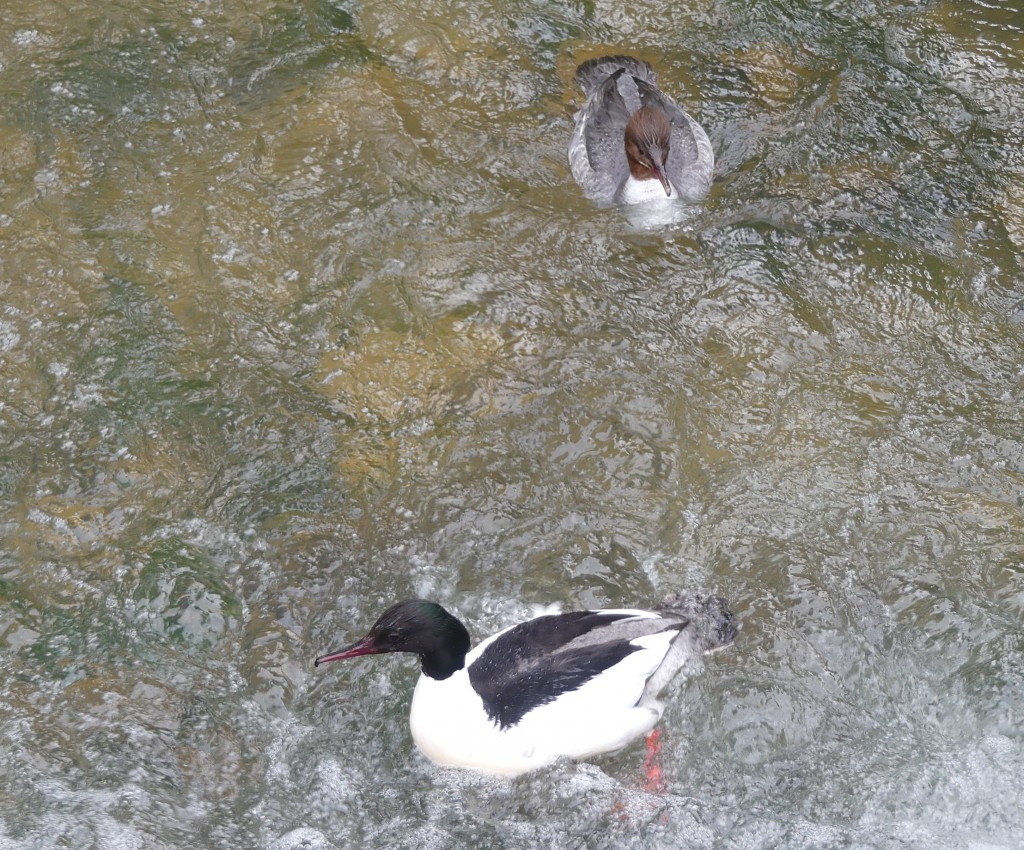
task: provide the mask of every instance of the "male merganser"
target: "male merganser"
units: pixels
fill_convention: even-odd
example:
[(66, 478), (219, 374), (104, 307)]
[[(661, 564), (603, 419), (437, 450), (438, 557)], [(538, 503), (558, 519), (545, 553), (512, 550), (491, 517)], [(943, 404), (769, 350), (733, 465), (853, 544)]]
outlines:
[(589, 60), (578, 67), (575, 78), (586, 96), (583, 106), (574, 116), (576, 123), (568, 151), (573, 176), (590, 199), (603, 203), (633, 204), (666, 199), (698, 200), (706, 195), (712, 182), (714, 155), (708, 136), (699, 124), (671, 98), (656, 87), (656, 73), (647, 62), (620, 55)]
[(656, 610), (608, 609), (541, 616), (499, 632), (470, 651), (470, 636), (462, 623), (437, 603), (419, 599), (398, 602), (383, 613), (365, 637), (344, 649), (316, 658), (315, 665), (370, 654), (405, 651), (418, 655), (423, 669), (412, 698), (410, 725), (414, 742), (425, 755), (439, 764), (513, 776), (547, 765), (562, 757), (582, 759), (616, 749), (652, 730), (665, 709), (656, 696), (683, 666), (698, 667), (701, 654), (731, 643), (737, 632), (736, 620), (720, 597), (678, 593)]

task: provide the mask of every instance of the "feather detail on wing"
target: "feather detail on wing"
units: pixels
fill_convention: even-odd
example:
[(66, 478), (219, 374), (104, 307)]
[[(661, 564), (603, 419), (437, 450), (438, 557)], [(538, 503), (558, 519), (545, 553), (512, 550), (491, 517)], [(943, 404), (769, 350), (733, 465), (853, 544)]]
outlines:
[(540, 618), (524, 623), (496, 636), (469, 665), (468, 672), (473, 689), (479, 694), (489, 718), (504, 730), (516, 725), (531, 711), (547, 705), (605, 675), (615, 678), (619, 665), (635, 653), (645, 653), (650, 656), (622, 666), (634, 671), (638, 665), (643, 672), (640, 676), (633, 672), (618, 684), (620, 692), (631, 692), (634, 705), (643, 693), (649, 676), (658, 668), (678, 634), (687, 624), (685, 617), (632, 610), (613, 610), (597, 612), (583, 612)]

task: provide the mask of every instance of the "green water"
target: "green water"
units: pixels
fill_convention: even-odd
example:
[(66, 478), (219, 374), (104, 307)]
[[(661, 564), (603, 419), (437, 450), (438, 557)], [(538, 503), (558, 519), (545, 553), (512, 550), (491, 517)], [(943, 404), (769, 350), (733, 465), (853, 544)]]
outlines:
[[(0, 848), (902, 847), (1017, 847), (1024, 824), (1024, 207), (1024, 9), (1013, 3), (504, 3), (18, 2), (0, 14), (0, 751)], [(360, 634), (393, 599), (422, 594), (458, 612), (476, 640), (527, 615), (532, 605), (644, 605), (681, 588), (709, 588), (727, 597), (744, 623), (737, 643), (673, 693), (662, 726), (664, 795), (641, 790), (642, 748), (505, 783), (435, 769), (415, 752), (405, 723), (416, 664), (390, 657), (313, 670), (312, 657)], [(572, 182), (567, 163), (575, 63), (607, 51), (638, 53), (709, 131), (718, 162), (713, 194), (676, 227), (640, 231), (620, 211), (595, 209)]]

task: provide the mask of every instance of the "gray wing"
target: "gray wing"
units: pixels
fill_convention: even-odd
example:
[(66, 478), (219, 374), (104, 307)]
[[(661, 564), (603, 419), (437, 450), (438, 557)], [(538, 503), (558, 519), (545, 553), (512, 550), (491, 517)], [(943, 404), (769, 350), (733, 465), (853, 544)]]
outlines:
[(574, 178), (581, 187), (586, 197), (598, 203), (607, 204), (613, 203), (621, 185), (628, 174), (628, 167), (623, 149), (621, 164), (616, 161), (613, 154), (609, 152), (611, 167), (602, 171), (595, 170), (591, 163), (590, 154), (587, 148), (586, 137), (589, 119), (584, 110), (580, 110), (576, 116), (577, 124), (570, 142), (569, 151), (570, 166)]
[(577, 125), (570, 143), (569, 156), (573, 175), (588, 197), (599, 202), (612, 203), (629, 174), (629, 168), (624, 149), (624, 134), (627, 121), (640, 105), (635, 79), (620, 68), (592, 91), (583, 107), (576, 115)]

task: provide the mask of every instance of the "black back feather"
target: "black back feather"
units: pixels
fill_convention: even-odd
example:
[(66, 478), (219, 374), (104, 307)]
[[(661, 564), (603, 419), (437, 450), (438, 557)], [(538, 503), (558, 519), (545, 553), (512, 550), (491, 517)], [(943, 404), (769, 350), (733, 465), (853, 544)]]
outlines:
[(598, 675), (621, 661), (638, 648), (623, 638), (589, 644), (580, 640), (590, 631), (631, 616), (627, 614), (609, 614), (581, 611), (567, 614), (540, 617), (517, 626), (496, 638), (470, 666), (468, 672), (471, 684), (481, 698), (488, 717), (504, 730), (516, 724), (531, 710), (554, 701), (561, 694), (577, 689)]

